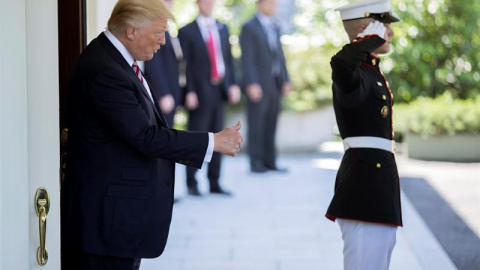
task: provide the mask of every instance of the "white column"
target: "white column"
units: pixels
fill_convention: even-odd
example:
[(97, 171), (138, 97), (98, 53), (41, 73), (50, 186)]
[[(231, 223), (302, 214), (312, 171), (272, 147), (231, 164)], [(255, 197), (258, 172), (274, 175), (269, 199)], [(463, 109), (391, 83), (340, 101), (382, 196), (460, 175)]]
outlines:
[(117, 1), (118, 0), (87, 0), (87, 44), (93, 39), (95, 38), (102, 32), (106, 29), (107, 23), (110, 16)]

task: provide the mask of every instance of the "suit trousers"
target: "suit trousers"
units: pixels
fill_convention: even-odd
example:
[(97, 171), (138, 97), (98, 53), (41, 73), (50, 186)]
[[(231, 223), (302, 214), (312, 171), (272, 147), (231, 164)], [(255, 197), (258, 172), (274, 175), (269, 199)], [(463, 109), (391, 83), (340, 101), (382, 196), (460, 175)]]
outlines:
[(140, 268), (141, 259), (137, 258), (123, 258), (104, 256), (79, 252), (66, 252), (61, 254), (66, 257), (62, 257), (62, 269), (75, 270), (139, 270)]
[(265, 166), (271, 168), (276, 168), (276, 155), (275, 142), (278, 117), (280, 110), (280, 104), (281, 96), (280, 89), (273, 88), (271, 89), (263, 89), (263, 97), (259, 102), (255, 102), (248, 100), (247, 108), (248, 118), (248, 150), (250, 158), (251, 167), (261, 167)]
[[(216, 133), (222, 131), (224, 118), (224, 107), (221, 87), (218, 85), (212, 85), (211, 89), (212, 93), (212, 97), (207, 101), (199, 98), (199, 107), (196, 109), (189, 112), (189, 117), (188, 130), (193, 131), (213, 132)], [(215, 189), (220, 187), (219, 182), (221, 163), (221, 154), (214, 152), (211, 160), (208, 166), (208, 176), (210, 187), (210, 189)], [(187, 187), (197, 187), (197, 180), (195, 176), (198, 169), (187, 166)]]
[(396, 237), (397, 227), (393, 226), (343, 219), (337, 219), (337, 223), (338, 223), (342, 232), (342, 236), (344, 243), (344, 247), (343, 251), (344, 257), (344, 270), (388, 270), (392, 252), (396, 243)]

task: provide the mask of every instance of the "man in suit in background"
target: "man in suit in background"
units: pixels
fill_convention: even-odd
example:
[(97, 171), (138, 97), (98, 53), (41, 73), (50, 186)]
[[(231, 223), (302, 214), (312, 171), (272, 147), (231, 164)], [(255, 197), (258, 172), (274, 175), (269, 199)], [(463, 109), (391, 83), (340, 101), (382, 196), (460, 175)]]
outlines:
[(291, 89), (282, 46), (279, 39), (280, 33), (279, 28), (272, 18), (276, 11), (276, 0), (257, 0), (257, 7), (258, 11), (254, 17), (243, 26), (240, 38), (242, 53), (242, 65), (247, 97), (248, 125), (248, 150), (250, 157), (251, 172), (262, 173), (270, 170), (283, 172), (287, 171), (276, 166), (275, 137), (281, 97), (287, 94)]
[[(235, 104), (239, 102), (241, 95), (240, 89), (236, 82), (229, 38), (229, 32), (227, 26), (215, 20), (212, 16), (215, 0), (197, 0), (199, 14), (196, 19), (179, 30), (179, 36), (187, 62), (187, 91), (185, 105), (189, 112), (189, 120), (188, 129), (192, 131), (205, 131), (210, 130), (214, 132), (221, 130), (223, 126), (224, 116), (224, 100), (228, 99), (231, 104)], [(215, 152), (208, 168), (208, 176), (210, 187), (210, 193), (230, 195), (231, 193), (223, 189), (219, 184), (221, 161), (221, 155)], [(187, 167), (187, 182), (189, 195), (202, 196), (197, 187), (196, 168)]]
[[(171, 35), (170, 31), (165, 32), (165, 44), (158, 53), (155, 54), (152, 60), (145, 62), (145, 76), (149, 81), (159, 101), (160, 106), (170, 128), (173, 127), (173, 122), (177, 106), (183, 103), (184, 89), (186, 85), (186, 72), (185, 74), (186, 63), (184, 59), (182, 50), (178, 37)], [(174, 3), (174, 0), (164, 0), (170, 11)]]
[(234, 156), (241, 148), (240, 122), (236, 126), (217, 133), (179, 131), (168, 128), (152, 88), (139, 69), (137, 61), (150, 60), (164, 42), (168, 19), (174, 18), (161, 0), (119, 0), (116, 5), (108, 22), (108, 28), (89, 44), (78, 59), (68, 93), (68, 122), (69, 134), (66, 178), (62, 187), (61, 209), (62, 227), (62, 268), (70, 270), (139, 269), (140, 258), (153, 258), (161, 255), (166, 244), (172, 215), (174, 172), (174, 162), (200, 168), (204, 161), (208, 162), (213, 151)]

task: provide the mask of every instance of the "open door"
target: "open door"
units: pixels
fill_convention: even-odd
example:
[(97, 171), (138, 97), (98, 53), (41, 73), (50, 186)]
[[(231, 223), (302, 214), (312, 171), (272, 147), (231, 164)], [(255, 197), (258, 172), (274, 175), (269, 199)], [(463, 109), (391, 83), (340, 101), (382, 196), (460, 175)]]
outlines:
[(60, 149), (60, 131), (65, 127), (65, 94), (75, 62), (85, 45), (83, 12), (85, 5), (83, 0), (68, 1), (54, 0), (0, 0), (0, 78), (0, 225), (0, 270), (28, 269), (33, 270), (57, 270), (61, 268), (60, 225), (60, 205), (61, 155), (66, 149)]
[(67, 102), (66, 102), (68, 86), (71, 79), (75, 63), (78, 58), (86, 46), (86, 0), (72, 0), (66, 1), (58, 0), (58, 23), (59, 69), (59, 106), (60, 116), (59, 114), (60, 124), (59, 134), (60, 142), (60, 188), (63, 182), (66, 168), (67, 146), (68, 131), (67, 120)]
[(15, 269), (46, 270), (60, 269), (60, 237), (59, 138), (59, 82), (57, 0), (0, 0), (0, 29), (2, 33), (0, 44), (0, 119), (0, 176), (1, 180), (0, 191), (0, 240), (0, 269), (7, 270)]

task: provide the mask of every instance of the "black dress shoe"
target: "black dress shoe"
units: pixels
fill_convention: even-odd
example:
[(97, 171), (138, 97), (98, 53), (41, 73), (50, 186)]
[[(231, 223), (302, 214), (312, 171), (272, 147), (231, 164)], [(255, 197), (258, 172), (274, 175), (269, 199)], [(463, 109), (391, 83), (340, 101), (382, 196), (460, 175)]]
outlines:
[(288, 173), (288, 169), (287, 168), (283, 168), (274, 166), (268, 167), (270, 166), (265, 167), (270, 171), (272, 171), (282, 173)]
[(252, 166), (250, 171), (253, 173), (264, 173), (268, 171), (268, 169), (266, 167), (262, 166)]
[(227, 196), (233, 196), (233, 194), (229, 191), (227, 191), (223, 189), (220, 187), (216, 188), (214, 188), (212, 189), (211, 187), (210, 192), (212, 194), (217, 194)]
[(201, 197), (202, 195), (199, 191), (197, 187), (188, 187), (188, 194), (194, 196)]

